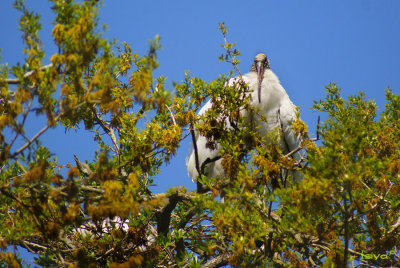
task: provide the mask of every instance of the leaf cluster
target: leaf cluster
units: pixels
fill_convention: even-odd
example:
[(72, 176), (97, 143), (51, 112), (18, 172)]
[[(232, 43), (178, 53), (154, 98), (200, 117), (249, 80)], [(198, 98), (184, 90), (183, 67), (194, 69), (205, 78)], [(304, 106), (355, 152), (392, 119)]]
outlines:
[[(264, 137), (258, 132), (256, 122), (250, 118), (259, 112), (249, 105), (249, 88), (242, 80), (238, 66), (240, 52), (227, 39), (227, 27), (219, 24), (225, 42), (220, 60), (230, 62), (233, 71), (208, 82), (185, 71), (184, 81), (173, 83), (174, 90), (169, 90), (164, 76), (156, 77), (154, 72), (158, 67), (157, 53), (161, 47), (158, 35), (151, 41), (146, 55), (135, 54), (128, 43), (111, 42), (104, 38), (98, 24), (99, 1), (78, 1), (52, 0), (55, 19), (52, 35), (59, 51), (50, 57), (50, 64), (43, 65), (45, 53), (39, 37), (40, 16), (28, 10), (22, 0), (17, 0), (14, 6), (21, 12), (20, 27), (25, 45), (23, 52), (26, 56), (23, 64), (0, 66), (0, 227), (0, 266), (20, 267), (24, 264), (20, 257), (9, 250), (9, 246), (22, 247), (37, 255), (36, 264), (43, 266), (94, 267), (219, 267), (226, 265), (241, 267), (285, 266), (308, 267), (332, 267), (362, 264), (380, 266), (398, 266), (400, 187), (399, 183), (400, 97), (387, 88), (385, 108), (378, 114), (377, 106), (362, 93), (344, 98), (335, 83), (326, 85), (326, 98), (315, 103), (313, 109), (328, 116), (318, 127), (317, 139), (310, 139), (307, 126), (299, 117), (291, 125), (302, 141), (295, 151), (284, 154), (278, 145), (282, 130), (278, 128)], [(196, 133), (207, 138), (207, 148), (220, 151), (218, 157), (199, 164), (198, 190), (189, 192), (182, 186), (173, 187), (165, 193), (153, 194), (154, 178), (177, 152), (182, 140)], [(41, 145), (41, 135), (55, 127), (83, 132), (90, 131), (96, 144), (95, 159), (81, 161), (76, 156), (68, 163), (59, 163), (56, 152)], [(205, 165), (220, 159), (227, 176), (214, 178), (204, 176)], [(45, 117), (41, 130), (29, 137), (26, 123), (28, 116)], [(365, 259), (364, 252), (382, 254), (388, 251), (396, 252), (387, 259)], [(207, 99), (211, 100), (211, 107), (203, 115), (196, 114)], [(292, 179), (297, 172), (302, 174), (302, 181)], [(235, 72), (239, 76), (230, 80)], [(299, 151), (300, 158), (293, 157)]]

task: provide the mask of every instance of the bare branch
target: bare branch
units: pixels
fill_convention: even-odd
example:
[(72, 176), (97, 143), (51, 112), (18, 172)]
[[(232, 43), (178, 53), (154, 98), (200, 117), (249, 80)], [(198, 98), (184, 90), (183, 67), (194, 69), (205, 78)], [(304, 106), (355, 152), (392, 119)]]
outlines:
[(108, 123), (101, 118), (100, 114), (99, 114), (94, 106), (91, 106), (91, 109), (95, 117), (95, 120), (99, 123), (102, 128), (109, 136), (110, 137), (114, 147), (114, 152), (116, 153), (118, 160), (120, 157), (120, 152), (117, 140), (113, 129), (107, 125)]
[(46, 125), (46, 126), (42, 128), (39, 132), (26, 143), (9, 157), (12, 158), (13, 158), (19, 154), (23, 151), (28, 147), (36, 140), (45, 132), (52, 126), (49, 124)]
[(42, 251), (46, 251), (48, 248), (48, 247), (35, 243), (25, 240), (24, 239), (21, 243), (21, 245), (27, 249), (31, 252), (33, 253), (37, 253)]
[(228, 261), (231, 255), (228, 253), (224, 253), (222, 254), (217, 256), (212, 259), (202, 266), (204, 268), (214, 268), (223, 266), (228, 264)]
[(168, 110), (170, 113), (172, 120), (175, 126), (176, 125), (177, 125), (175, 118), (169, 106), (167, 105), (165, 105)]
[(386, 235), (386, 236), (390, 236), (400, 225), (400, 217), (399, 217), (396, 222), (392, 225)]
[(286, 154), (284, 157), (289, 157), (296, 153), (297, 152), (303, 149), (304, 149), (304, 147), (300, 145), (299, 146), (295, 148), (295, 149)]
[[(9, 79), (5, 79), (4, 81), (9, 84), (19, 84), (21, 81), (17, 78), (11, 78)], [(51, 62), (50, 64), (40, 67), (38, 70), (42, 71), (53, 67), (53, 65)], [(32, 70), (24, 74), (23, 78), (27, 78), (33, 74), (36, 70)]]

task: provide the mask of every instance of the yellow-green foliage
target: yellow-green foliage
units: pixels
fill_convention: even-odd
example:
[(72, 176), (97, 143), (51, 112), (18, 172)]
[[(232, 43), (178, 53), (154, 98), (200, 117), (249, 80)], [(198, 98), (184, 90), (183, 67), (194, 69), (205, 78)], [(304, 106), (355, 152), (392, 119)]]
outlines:
[[(19, 267), (22, 260), (6, 249), (17, 245), (38, 254), (37, 264), (46, 267), (200, 267), (208, 262), (219, 266), (228, 264), (239, 267), (339, 267), (356, 260), (361, 261), (362, 252), (381, 254), (399, 248), (400, 164), (400, 96), (387, 89), (386, 104), (382, 112), (362, 93), (344, 98), (335, 84), (326, 85), (326, 99), (314, 103), (314, 110), (325, 114), (327, 119), (318, 126), (318, 141), (309, 138), (308, 126), (298, 118), (291, 126), (301, 139), (302, 160), (283, 155), (278, 145), (280, 128), (268, 135), (269, 142), (258, 134), (255, 124), (241, 117), (240, 111), (256, 112), (249, 105), (248, 86), (240, 82), (234, 86), (225, 86), (234, 71), (208, 82), (186, 72), (183, 82), (174, 84), (174, 90), (168, 89), (165, 76), (156, 77), (154, 71), (158, 67), (157, 52), (160, 48), (160, 39), (157, 35), (150, 43), (147, 55), (135, 54), (127, 43), (117, 44), (104, 39), (98, 26), (98, 0), (78, 1), (52, 0), (55, 19), (52, 34), (59, 51), (50, 57), (50, 64), (44, 63), (45, 54), (39, 38), (40, 16), (28, 10), (22, 0), (17, 0), (15, 6), (21, 13), (19, 28), (23, 32), (25, 63), (12, 67), (0, 66), (0, 249), (0, 266)], [(201, 174), (198, 179), (198, 191), (187, 192), (183, 187), (175, 187), (164, 193), (153, 194), (154, 177), (176, 153), (183, 138), (190, 139), (194, 128), (208, 140), (207, 148), (219, 147), (221, 162), (227, 174), (222, 178), (209, 178)], [(68, 163), (58, 163), (57, 152), (40, 145), (41, 134), (55, 127), (93, 133), (97, 147), (94, 160), (84, 163), (76, 157)], [(233, 44), (226, 41), (223, 45), (226, 51), (219, 59), (230, 63), (236, 72), (240, 53)], [(27, 135), (26, 120), (37, 115), (44, 116), (46, 121), (42, 130), (32, 136)], [(399, 259), (391, 254), (389, 259), (370, 260), (367, 264), (381, 267), (399, 266)], [(201, 116), (196, 114), (206, 99), (211, 99), (214, 106)], [(293, 181), (293, 172), (302, 172), (303, 180)], [(220, 28), (226, 40), (227, 28), (221, 23)]]

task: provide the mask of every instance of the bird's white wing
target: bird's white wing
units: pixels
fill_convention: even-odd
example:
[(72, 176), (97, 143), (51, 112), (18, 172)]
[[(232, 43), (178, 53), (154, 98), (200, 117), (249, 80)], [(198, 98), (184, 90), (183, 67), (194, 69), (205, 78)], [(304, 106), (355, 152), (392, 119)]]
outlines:
[[(195, 140), (197, 151), (199, 165), (199, 169), (201, 169), (202, 165), (208, 158), (212, 159), (218, 156), (220, 147), (220, 145), (217, 145), (217, 149), (213, 150), (206, 148), (207, 140), (204, 136), (201, 136), (195, 129)], [(193, 143), (192, 143), (189, 154), (186, 159), (186, 167), (189, 175), (194, 182), (196, 182), (197, 178), (199, 174), (198, 174), (196, 166), (196, 158), (195, 151)], [(204, 171), (205, 175), (210, 177), (223, 176), (224, 170), (221, 163), (221, 160), (217, 160), (209, 163), (206, 165)], [(207, 110), (211, 108), (212, 104), (210, 100), (199, 110), (198, 115), (204, 114)]]
[[(296, 149), (300, 145), (300, 141), (299, 137), (294, 130), (292, 126), (293, 122), (295, 122), (298, 118), (296, 107), (290, 100), (288, 97), (286, 100), (281, 103), (280, 111), (282, 134), (281, 143), (281, 147), (285, 148), (284, 153), (288, 153)], [(303, 178), (303, 175), (298, 171), (289, 171), (294, 181), (300, 182)], [(301, 150), (292, 155), (296, 161), (299, 161), (301, 157)]]
[[(207, 139), (203, 136), (201, 136), (195, 129), (195, 138), (198, 154), (199, 168), (201, 169), (202, 164), (208, 159), (213, 159), (219, 155), (221, 147), (217, 143), (217, 147), (214, 151), (206, 147)], [(224, 169), (221, 163), (221, 159), (208, 163), (205, 167), (204, 171), (204, 175), (211, 177), (223, 177), (225, 173)], [(188, 155), (186, 159), (186, 167), (189, 175), (195, 183), (198, 176), (198, 173), (196, 167), (196, 161), (195, 152), (193, 144), (192, 144)], [(199, 110), (198, 115), (202, 115), (213, 106), (210, 100)], [(239, 83), (241, 78), (236, 77), (230, 79), (227, 83), (227, 85), (232, 86)], [(248, 77), (244, 76), (242, 78), (245, 83), (249, 83)], [(225, 126), (231, 126), (228, 119)]]
[[(129, 220), (128, 219), (124, 220), (117, 216), (116, 216), (111, 219), (110, 218), (106, 218), (102, 223), (102, 232), (107, 233), (109, 233), (113, 228), (128, 232), (129, 228), (128, 224)], [(98, 230), (96, 226), (93, 222), (89, 222), (79, 227), (74, 229), (74, 232), (79, 234), (83, 236), (92, 235)]]
[(291, 151), (297, 147), (299, 142), (296, 134), (292, 127), (292, 123), (297, 120), (296, 106), (292, 103), (288, 97), (287, 96), (280, 104), (279, 109), (280, 125), (282, 133), (285, 139), (285, 141), (287, 145), (287, 151)]

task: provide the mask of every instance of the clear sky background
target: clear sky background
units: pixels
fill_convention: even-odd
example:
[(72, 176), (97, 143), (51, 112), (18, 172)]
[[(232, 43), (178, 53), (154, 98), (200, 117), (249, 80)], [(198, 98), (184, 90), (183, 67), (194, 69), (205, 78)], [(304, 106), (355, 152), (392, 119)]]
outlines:
[[(218, 27), (218, 22), (224, 22), (228, 29), (228, 41), (237, 43), (237, 48), (242, 52), (240, 68), (242, 73), (248, 72), (254, 57), (259, 52), (265, 52), (270, 60), (271, 69), (277, 74), (294, 104), (300, 107), (302, 119), (308, 124), (311, 134), (315, 136), (315, 128), (319, 114), (310, 110), (314, 100), (318, 100), (324, 97), (324, 86), (330, 82), (336, 82), (341, 89), (344, 96), (362, 91), (382, 109), (384, 104), (384, 92), (389, 85), (396, 94), (400, 94), (400, 0), (344, 0), (231, 1), (224, 0), (212, 1), (171, 1), (155, 0), (151, 1), (105, 0), (100, 12), (100, 24), (108, 24), (104, 37), (128, 42), (136, 53), (145, 54), (148, 50), (148, 41), (156, 35), (160, 36), (163, 49), (159, 53), (160, 67), (156, 74), (167, 76), (167, 87), (172, 91), (172, 81), (181, 82), (184, 77), (184, 70), (190, 71), (193, 75), (208, 81), (231, 69), (228, 63), (219, 63), (217, 58), (223, 51), (220, 45), (224, 41)], [(55, 153), (62, 164), (73, 163), (73, 153), (81, 160), (93, 160), (95, 145), (92, 141), (92, 134), (82, 131), (65, 133), (63, 129), (52, 129), (42, 136), (43, 144), (47, 146)], [(1, 63), (7, 63), (11, 66), (23, 61), (21, 33), (17, 29), (20, 14), (12, 8), (13, 0), (0, 0), (0, 33)], [(155, 177), (155, 182), (158, 186), (153, 188), (153, 192), (162, 192), (173, 186), (182, 185), (191, 190), (196, 188), (189, 178), (185, 168), (185, 158), (189, 150), (190, 142), (188, 138), (181, 145), (175, 158), (167, 165), (163, 167), (160, 174)], [(44, 64), (49, 64), (49, 57), (57, 51), (51, 36), (52, 24), (54, 17), (47, 0), (26, 0), (28, 6), (42, 14), (42, 29), (40, 33), (47, 55)], [(46, 123), (40, 118), (29, 117), (29, 136), (34, 135)]]

